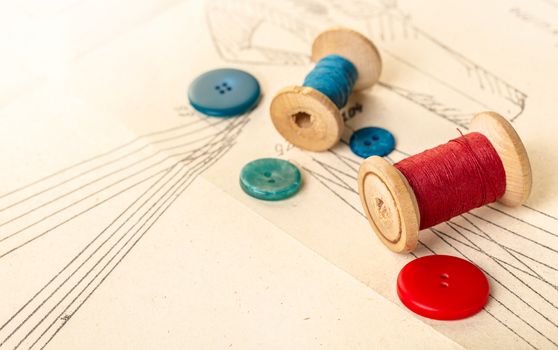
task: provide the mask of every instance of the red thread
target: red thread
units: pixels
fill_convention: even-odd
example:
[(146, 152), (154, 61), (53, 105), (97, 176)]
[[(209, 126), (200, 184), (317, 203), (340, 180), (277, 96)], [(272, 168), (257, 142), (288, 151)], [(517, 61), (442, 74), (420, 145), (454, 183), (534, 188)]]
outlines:
[(506, 186), (505, 171), (502, 162), (493, 146), (487, 138), (478, 132), (474, 132), (457, 138), (444, 144), (405, 159), (394, 165), (407, 179), (415, 194), (420, 212), (420, 229), (431, 227), (478, 207), (494, 202), (504, 194)]

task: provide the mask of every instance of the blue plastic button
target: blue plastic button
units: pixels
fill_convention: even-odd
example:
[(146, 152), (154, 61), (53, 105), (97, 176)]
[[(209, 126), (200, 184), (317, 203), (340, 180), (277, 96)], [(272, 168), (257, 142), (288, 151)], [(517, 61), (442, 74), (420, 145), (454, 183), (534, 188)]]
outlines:
[(262, 200), (275, 201), (288, 198), (295, 194), (299, 189), (301, 185), (301, 174), (298, 168), (290, 162), (284, 160), (273, 158), (261, 158), (248, 163), (242, 168), (240, 176), (240, 184), (242, 189), (249, 195)]
[(195, 79), (191, 84), (188, 91), (188, 96), (190, 104), (198, 111), (209, 116), (224, 117), (240, 115), (252, 109), (258, 102), (260, 95), (260, 87), (258, 81), (250, 74), (241, 70), (225, 68), (226, 69), (217, 69), (204, 73)]
[(353, 133), (350, 139), (349, 145), (352, 151), (357, 155), (364, 158), (367, 158), (371, 156), (385, 156), (392, 152), (395, 147), (395, 140), (392, 134), (388, 131), (382, 128), (374, 127), (368, 127), (357, 130)]

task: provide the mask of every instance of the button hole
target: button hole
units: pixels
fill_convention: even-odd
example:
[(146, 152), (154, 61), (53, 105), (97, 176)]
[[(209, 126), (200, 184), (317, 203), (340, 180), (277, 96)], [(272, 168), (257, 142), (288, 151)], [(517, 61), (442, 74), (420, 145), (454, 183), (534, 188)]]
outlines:
[(222, 85), (223, 87), (227, 87), (228, 84), (225, 82), (223, 82)]
[(227, 90), (230, 91), (232, 90), (232, 88), (227, 86)]
[(270, 179), (269, 178), (268, 183), (275, 183), (275, 180), (274, 179)]
[(441, 287), (445, 288), (449, 287), (449, 284), (446, 282), (441, 282), (440, 285)]
[(266, 177), (271, 177), (271, 173), (268, 171), (267, 171), (262, 174)]
[(446, 273), (442, 274), (440, 276), (441, 279), (448, 279), (449, 277), (450, 276)]
[(370, 141), (366, 140), (365, 142), (364, 140), (364, 145), (367, 146), (371, 146), (372, 143)]
[(220, 90), (220, 86), (218, 85), (216, 85), (215, 88), (216, 90)]
[(223, 94), (226, 92), (223, 90), (218, 91), (221, 93), (219, 94)]

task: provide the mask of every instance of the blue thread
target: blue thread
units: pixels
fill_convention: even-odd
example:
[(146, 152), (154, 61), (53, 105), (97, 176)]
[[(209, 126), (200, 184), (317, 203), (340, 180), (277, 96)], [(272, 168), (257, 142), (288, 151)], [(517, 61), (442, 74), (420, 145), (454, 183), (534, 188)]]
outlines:
[(345, 106), (351, 93), (358, 76), (356, 68), (350, 61), (339, 55), (328, 55), (321, 59), (310, 73), (306, 77), (304, 81), (303, 86), (314, 88), (325, 95), (340, 109)]

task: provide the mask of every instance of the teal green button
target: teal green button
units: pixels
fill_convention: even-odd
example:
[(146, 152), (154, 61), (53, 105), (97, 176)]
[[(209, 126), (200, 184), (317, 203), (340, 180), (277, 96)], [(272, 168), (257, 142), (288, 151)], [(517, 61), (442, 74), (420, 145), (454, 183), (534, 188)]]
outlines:
[(273, 158), (261, 158), (248, 163), (242, 168), (240, 175), (240, 186), (250, 196), (263, 200), (274, 201), (286, 199), (297, 193), (301, 185), (301, 174), (298, 168), (290, 162), (284, 160)]

